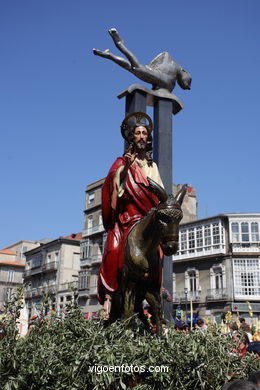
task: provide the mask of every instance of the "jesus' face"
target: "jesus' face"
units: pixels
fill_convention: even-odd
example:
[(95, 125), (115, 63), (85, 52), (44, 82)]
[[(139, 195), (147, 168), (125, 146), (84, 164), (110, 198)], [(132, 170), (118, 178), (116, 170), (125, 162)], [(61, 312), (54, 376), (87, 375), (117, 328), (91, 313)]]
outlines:
[(133, 132), (133, 136), (134, 142), (139, 149), (145, 149), (146, 147), (147, 142), (148, 138), (148, 132), (145, 126), (139, 126), (135, 128)]

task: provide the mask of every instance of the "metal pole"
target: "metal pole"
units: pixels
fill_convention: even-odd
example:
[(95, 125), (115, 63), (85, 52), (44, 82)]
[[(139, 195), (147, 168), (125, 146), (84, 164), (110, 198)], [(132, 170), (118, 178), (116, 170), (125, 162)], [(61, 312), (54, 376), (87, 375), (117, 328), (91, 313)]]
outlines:
[(187, 292), (185, 295), (185, 307), (186, 305), (185, 310), (185, 322), (187, 325)]
[[(172, 101), (164, 98), (157, 98), (154, 107), (154, 141), (153, 156), (158, 165), (159, 170), (165, 189), (168, 194), (172, 194), (172, 185), (173, 181), (172, 168)], [(173, 271), (172, 256), (165, 256), (163, 266), (163, 287), (168, 290), (169, 294), (173, 296), (172, 279)], [(173, 306), (172, 302), (164, 301), (164, 318), (172, 322)]]

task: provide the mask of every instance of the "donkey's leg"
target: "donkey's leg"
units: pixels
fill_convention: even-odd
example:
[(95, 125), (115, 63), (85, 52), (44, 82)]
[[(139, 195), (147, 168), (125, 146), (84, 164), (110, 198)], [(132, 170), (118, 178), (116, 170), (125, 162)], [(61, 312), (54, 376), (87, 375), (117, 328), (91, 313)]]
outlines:
[(155, 317), (156, 325), (156, 332), (158, 336), (161, 336), (162, 332), (162, 314), (161, 303), (159, 294), (148, 292), (147, 292), (145, 296), (145, 298), (151, 307)]
[(133, 287), (134, 286), (128, 286), (125, 291), (124, 298), (124, 316), (127, 318), (131, 317), (134, 313), (135, 303), (135, 293)]

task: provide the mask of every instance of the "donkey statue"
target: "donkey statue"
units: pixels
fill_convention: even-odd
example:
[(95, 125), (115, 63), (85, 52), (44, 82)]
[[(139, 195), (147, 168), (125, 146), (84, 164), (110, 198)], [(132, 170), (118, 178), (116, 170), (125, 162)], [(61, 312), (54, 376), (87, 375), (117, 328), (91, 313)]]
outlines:
[(110, 317), (110, 322), (114, 321), (122, 315), (126, 318), (131, 318), (136, 312), (143, 322), (146, 329), (150, 328), (148, 321), (143, 312), (142, 304), (145, 299), (150, 306), (155, 321), (157, 334), (160, 335), (162, 331), (161, 285), (162, 263), (162, 256), (160, 252), (167, 256), (172, 255), (178, 251), (179, 224), (183, 216), (181, 205), (187, 190), (187, 185), (184, 185), (174, 198), (173, 194), (168, 196), (164, 189), (148, 177), (150, 190), (154, 192), (160, 201), (159, 205), (155, 208), (151, 209), (147, 215), (135, 225), (129, 234), (125, 245), (124, 256), (124, 263), (119, 291), (112, 301)]

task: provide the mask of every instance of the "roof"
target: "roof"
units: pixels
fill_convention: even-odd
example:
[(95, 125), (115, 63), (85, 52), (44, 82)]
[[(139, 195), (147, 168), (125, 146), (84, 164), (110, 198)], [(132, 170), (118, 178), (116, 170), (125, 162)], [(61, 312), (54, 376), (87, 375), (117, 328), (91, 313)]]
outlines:
[(0, 254), (12, 255), (16, 255), (16, 252), (13, 251), (7, 248), (0, 250)]
[(23, 267), (24, 269), (25, 265), (24, 264), (14, 261), (3, 261), (5, 260), (1, 261), (0, 259), (0, 265), (7, 265), (14, 266)]
[(32, 255), (40, 251), (44, 248), (48, 248), (58, 243), (62, 244), (63, 243), (70, 245), (78, 246), (80, 245), (80, 241), (82, 238), (82, 234), (81, 232), (79, 233), (73, 233), (68, 236), (61, 236), (56, 239), (41, 245), (35, 248), (31, 249), (26, 252), (25, 253), (26, 257), (30, 255)]
[(82, 238), (82, 234), (81, 232), (79, 233), (73, 233), (68, 236), (62, 236), (61, 238), (71, 239), (76, 240), (81, 240)]
[(203, 218), (194, 220), (192, 221), (181, 223), (180, 224), (181, 227), (188, 225), (198, 224), (203, 222), (210, 221), (214, 219), (221, 218), (226, 218), (228, 219), (232, 217), (244, 218), (247, 217), (260, 217), (260, 213), (251, 213), (245, 212), (247, 213), (227, 213), (219, 214)]
[(19, 241), (18, 241), (12, 244), (7, 246), (6, 248), (10, 248), (16, 246), (20, 245), (18, 244), (27, 243), (37, 243), (38, 241), (25, 240), (21, 240)]

